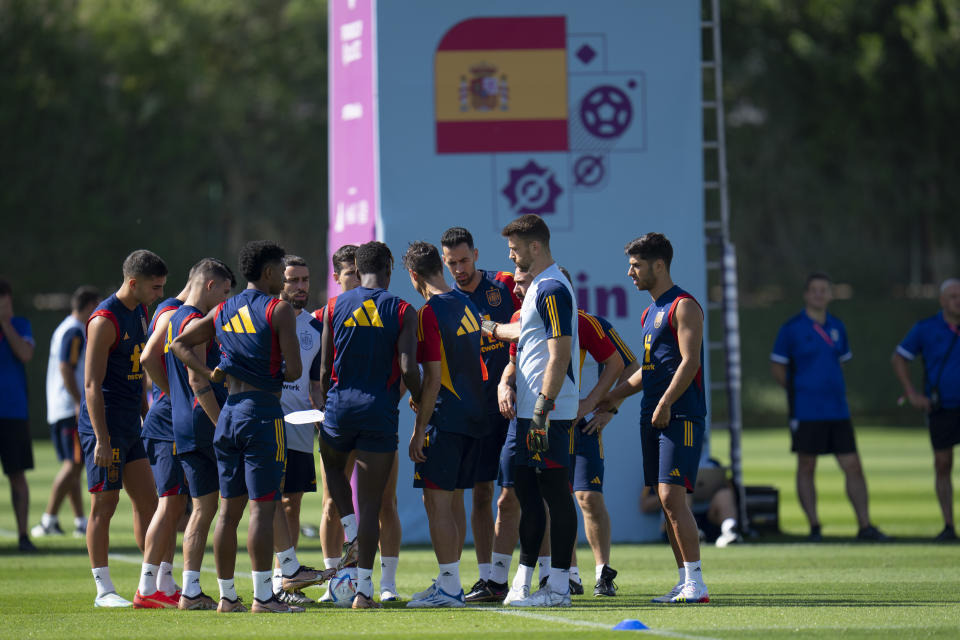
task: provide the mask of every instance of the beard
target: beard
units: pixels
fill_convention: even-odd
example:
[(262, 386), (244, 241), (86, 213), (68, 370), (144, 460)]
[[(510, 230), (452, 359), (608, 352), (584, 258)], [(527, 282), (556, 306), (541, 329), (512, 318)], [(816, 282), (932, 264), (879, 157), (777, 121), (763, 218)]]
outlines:
[(302, 299), (298, 299), (292, 296), (293, 295), (289, 296), (282, 292), (280, 296), (283, 301), (284, 301), (291, 305), (295, 310), (300, 310), (304, 309), (307, 305), (308, 299), (308, 295)]

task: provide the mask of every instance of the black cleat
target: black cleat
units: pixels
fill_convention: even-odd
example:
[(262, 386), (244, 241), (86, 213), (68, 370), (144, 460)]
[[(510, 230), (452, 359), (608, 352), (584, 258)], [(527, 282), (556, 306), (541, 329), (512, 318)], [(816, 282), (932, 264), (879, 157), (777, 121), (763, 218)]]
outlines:
[(811, 526), (810, 533), (807, 538), (807, 542), (823, 542), (823, 537), (821, 531), (821, 525), (814, 525), (816, 526)]
[(955, 530), (953, 526), (948, 525), (936, 536), (932, 539), (936, 542), (952, 542), (957, 540), (957, 535)]
[(618, 588), (614, 581), (619, 572), (604, 564), (600, 577), (595, 586), (594, 593), (595, 597), (603, 596), (610, 597), (615, 596)]
[(885, 542), (890, 541), (890, 537), (883, 533), (873, 525), (869, 525), (862, 528), (857, 532), (856, 540), (860, 541), (881, 542)]
[(475, 603), (494, 602), (501, 603), (504, 599), (508, 591), (508, 587), (506, 583), (496, 583), (490, 580), (478, 580), (471, 588), (470, 592), (465, 596), (464, 601), (468, 603)]
[(18, 546), (18, 551), (25, 553), (34, 553), (39, 552), (37, 548), (32, 542), (28, 536), (24, 534), (19, 537)]
[(584, 591), (583, 586), (581, 582), (570, 579), (569, 582), (569, 590), (571, 595), (583, 595)]

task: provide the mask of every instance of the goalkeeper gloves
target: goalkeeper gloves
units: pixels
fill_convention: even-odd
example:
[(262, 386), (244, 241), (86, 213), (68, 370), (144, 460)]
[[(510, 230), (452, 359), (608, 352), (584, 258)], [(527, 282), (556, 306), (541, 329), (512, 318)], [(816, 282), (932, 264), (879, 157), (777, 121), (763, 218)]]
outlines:
[(549, 425), (548, 414), (555, 406), (553, 400), (540, 393), (536, 401), (530, 427), (527, 432), (526, 441), (528, 450), (532, 453), (539, 453), (547, 450), (549, 445), (548, 434)]

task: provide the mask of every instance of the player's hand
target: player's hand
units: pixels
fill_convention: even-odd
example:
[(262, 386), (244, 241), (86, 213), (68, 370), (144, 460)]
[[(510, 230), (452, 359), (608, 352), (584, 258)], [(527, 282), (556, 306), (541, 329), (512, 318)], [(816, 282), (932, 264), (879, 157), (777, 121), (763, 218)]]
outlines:
[(408, 401), (409, 406), (416, 415), (419, 411), (419, 407), (418, 402), (417, 404), (411, 396)]
[(94, 453), (95, 464), (100, 467), (108, 467), (112, 462), (112, 451), (109, 440), (105, 443), (98, 439), (95, 446)]
[(417, 463), (425, 462), (426, 457), (423, 451), (425, 440), (425, 435), (424, 431), (415, 428), (411, 437), (409, 448), (409, 457), (412, 462)]
[(481, 329), (484, 335), (492, 336), (497, 326), (497, 322), (490, 320), (481, 320)]
[(513, 419), (516, 415), (515, 407), (516, 399), (516, 393), (514, 388), (509, 385), (500, 383), (497, 388), (498, 404), (499, 410), (502, 416), (507, 419)]
[(662, 402), (657, 405), (652, 417), (652, 427), (659, 429), (665, 429), (669, 425), (671, 417), (671, 405), (666, 405)]
[(588, 398), (586, 398), (579, 401), (578, 410), (575, 422), (579, 421), (581, 419), (596, 408), (596, 404)]
[(581, 430), (581, 432), (588, 435), (590, 434), (602, 432), (602, 431), (612, 419), (614, 414), (610, 412), (602, 412), (598, 410), (593, 417)]
[(223, 370), (218, 367), (210, 372), (209, 378), (210, 382), (217, 384), (221, 383), (225, 380), (226, 374)]
[(537, 398), (534, 409), (530, 427), (527, 432), (526, 441), (528, 450), (532, 453), (539, 453), (547, 450), (549, 443), (548, 436), (549, 424), (548, 417), (549, 413), (555, 406), (553, 400), (540, 393)]
[(908, 399), (911, 405), (915, 408), (928, 413), (930, 412), (930, 399), (926, 396), (922, 394), (914, 392), (914, 393), (909, 394)]

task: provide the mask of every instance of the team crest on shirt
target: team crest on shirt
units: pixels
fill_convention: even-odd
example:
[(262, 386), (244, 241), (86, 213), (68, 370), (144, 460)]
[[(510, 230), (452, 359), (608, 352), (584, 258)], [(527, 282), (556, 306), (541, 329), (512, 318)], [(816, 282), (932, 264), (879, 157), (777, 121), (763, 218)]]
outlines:
[(833, 328), (830, 332), (831, 339), (835, 342), (838, 342), (840, 337), (839, 331), (837, 328)]
[(654, 322), (654, 328), (660, 328), (662, 323), (665, 312), (662, 310), (656, 314)]
[(499, 289), (494, 288), (487, 291), (486, 296), (489, 306), (500, 306), (502, 299)]
[(313, 337), (310, 331), (304, 330), (299, 333), (299, 338), (301, 349), (306, 350), (310, 350), (313, 346)]

